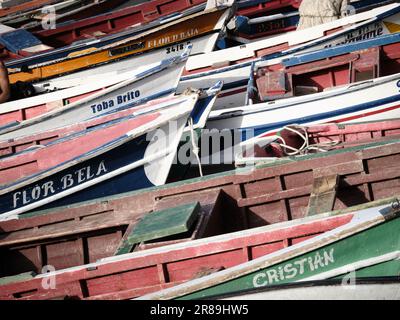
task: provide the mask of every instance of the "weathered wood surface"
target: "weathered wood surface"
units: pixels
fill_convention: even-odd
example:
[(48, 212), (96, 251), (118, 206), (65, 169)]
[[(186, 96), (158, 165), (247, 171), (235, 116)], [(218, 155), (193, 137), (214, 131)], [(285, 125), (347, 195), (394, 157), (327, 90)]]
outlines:
[(126, 234), (126, 238), (118, 248), (115, 254), (117, 255), (130, 252), (135, 244), (152, 240), (163, 238), (185, 232), (189, 231), (192, 225), (198, 216), (200, 209), (200, 205), (197, 201), (196, 203), (176, 207), (172, 207), (164, 210), (152, 212), (144, 215), (136, 225)]
[(148, 1), (111, 12), (106, 15), (92, 16), (92, 17), (64, 24), (54, 29), (36, 31), (35, 34), (45, 43), (57, 47), (70, 44), (78, 40), (90, 38), (96, 38), (101, 35), (118, 32), (134, 26), (152, 21), (166, 15), (184, 10), (198, 4), (204, 3), (204, 0), (154, 0)]
[(339, 181), (339, 177), (336, 173), (332, 175), (319, 177), (317, 175), (314, 179), (312, 192), (310, 196), (307, 215), (314, 215), (319, 213), (328, 212), (332, 210), (334, 205), (338, 185)]
[[(387, 144), (376, 144), (368, 148), (354, 148), (350, 150), (338, 150), (332, 153), (301, 157), (302, 161), (279, 160), (275, 165), (261, 166), (254, 170), (244, 169), (211, 176), (200, 179), (194, 179), (157, 188), (110, 197), (75, 205), (31, 213), (23, 219), (0, 222), (0, 243), (2, 261), (8, 261), (8, 265), (2, 274), (8, 275), (33, 270), (39, 271), (45, 264), (54, 264), (57, 269), (95, 261), (95, 257), (104, 257), (114, 254), (127, 226), (111, 231), (120, 233), (111, 236), (113, 245), (107, 251), (103, 248), (107, 242), (100, 232), (94, 232), (91, 237), (96, 238), (96, 233), (100, 242), (94, 247), (88, 246), (85, 233), (77, 234), (70, 225), (74, 219), (78, 225), (80, 220), (91, 219), (100, 221), (108, 216), (113, 217), (117, 226), (119, 218), (128, 217), (136, 218), (147, 212), (161, 210), (198, 201), (202, 206), (210, 204), (216, 214), (209, 216), (206, 230), (199, 233), (201, 237), (247, 229), (299, 218), (306, 216), (314, 178), (314, 171), (319, 170), (321, 175), (339, 174), (340, 178), (333, 209), (337, 210), (400, 194), (400, 141)], [(52, 224), (57, 227), (52, 231), (64, 236), (53, 237), (54, 241), (47, 241), (44, 232), (42, 241), (31, 236), (36, 234), (31, 230), (48, 228)], [(50, 248), (62, 253), (61, 247), (68, 244), (74, 249), (70, 261), (60, 256), (47, 252)], [(73, 235), (78, 240), (74, 242), (64, 242)], [(90, 258), (94, 249), (97, 254)], [(52, 238), (51, 233), (47, 233), (48, 237)]]
[(350, 221), (353, 215), (344, 211), (305, 219), (304, 221), (290, 222), (192, 241), (108, 258), (93, 264), (78, 267), (54, 273), (57, 285), (55, 290), (42, 289), (41, 282), (49, 280), (40, 276), (30, 279), (17, 279), (1, 286), (1, 298), (43, 299), (64, 298), (95, 299), (126, 299), (138, 296), (210, 274), (262, 256), (290, 246), (345, 224)]
[[(77, 210), (67, 215), (50, 214), (42, 215), (37, 215), (19, 220), (12, 220), (0, 223), (0, 255), (2, 262), (0, 269), (1, 276), (9, 276), (24, 272), (33, 271), (39, 274), (44, 266), (51, 265), (58, 269), (66, 268), (94, 262), (100, 259), (114, 255), (123, 242), (142, 217), (148, 213), (154, 211), (167, 209), (180, 203), (176, 201), (172, 204), (163, 201), (143, 203), (136, 208), (128, 205), (121, 211), (117, 211), (107, 208), (107, 201), (98, 203), (95, 207), (83, 211)], [(201, 210), (194, 229), (173, 239), (163, 239), (149, 243), (142, 243), (132, 249), (139, 251), (149, 248), (187, 241), (203, 237), (224, 233), (223, 224), (219, 215), (220, 195), (217, 191), (197, 198), (201, 206)], [(98, 211), (99, 205), (103, 208)]]
[[(400, 237), (396, 231), (400, 225), (400, 208), (397, 200), (395, 204), (380, 206), (354, 212), (352, 219), (343, 225), (315, 237), (256, 259), (199, 279), (195, 279), (182, 284), (141, 297), (141, 299), (188, 299), (211, 298), (215, 295), (231, 293), (237, 291), (280, 284), (304, 281), (323, 280), (338, 277), (344, 277), (350, 272), (356, 272), (356, 277), (386, 276), (390, 277), (397, 276), (400, 269)], [(299, 262), (304, 264), (298, 267)]]

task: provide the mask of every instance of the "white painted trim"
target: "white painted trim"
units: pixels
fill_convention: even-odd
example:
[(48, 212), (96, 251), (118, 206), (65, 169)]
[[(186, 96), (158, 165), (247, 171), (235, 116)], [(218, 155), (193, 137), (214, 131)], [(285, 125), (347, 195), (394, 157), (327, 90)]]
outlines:
[(322, 280), (332, 278), (338, 276), (367, 267), (393, 260), (400, 260), (400, 251), (398, 250), (380, 256), (367, 259), (359, 261), (325, 272), (299, 280), (295, 282), (313, 281)]

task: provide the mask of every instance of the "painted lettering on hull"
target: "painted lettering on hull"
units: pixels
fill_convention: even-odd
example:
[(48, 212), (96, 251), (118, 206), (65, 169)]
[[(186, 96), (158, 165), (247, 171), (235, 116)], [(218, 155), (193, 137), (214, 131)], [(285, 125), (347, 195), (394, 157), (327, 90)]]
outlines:
[(130, 45), (113, 49), (109, 50), (109, 56), (113, 56), (120, 55), (125, 53), (134, 51), (138, 50), (142, 50), (145, 49), (145, 42), (141, 42), (137, 43), (131, 44)]
[(166, 36), (152, 40), (149, 40), (147, 43), (148, 48), (150, 49), (164, 46), (172, 43), (177, 42), (194, 37), (198, 35), (199, 35), (199, 31), (197, 28), (193, 28), (182, 32)]
[(328, 251), (324, 250), (321, 252), (317, 251), (315, 254), (310, 256), (306, 258), (299, 259), (291, 263), (286, 264), (275, 268), (271, 268), (263, 272), (257, 273), (253, 278), (253, 287), (263, 287), (269, 285), (277, 284), (283, 281), (293, 279), (306, 273), (311, 273), (326, 267), (331, 264), (335, 262), (334, 257), (334, 247)]
[(13, 193), (13, 209), (21, 207), (49, 197), (53, 195), (79, 185), (107, 173), (107, 169), (103, 160), (98, 165), (92, 166), (86, 166), (67, 174), (56, 180), (52, 180), (36, 184), (35, 186)]
[(280, 20), (271, 21), (258, 24), (257, 27), (256, 32), (259, 33), (263, 33), (278, 30), (286, 28), (288, 26), (285, 19), (278, 19)]
[(187, 40), (186, 44), (182, 43), (177, 44), (166, 48), (166, 54), (169, 54), (177, 52), (182, 51), (192, 42), (188, 41)]
[(365, 40), (376, 38), (385, 34), (385, 31), (381, 22), (377, 22), (377, 23), (359, 29), (355, 31), (349, 33), (343, 38), (342, 38), (338, 41), (329, 44), (324, 47), (324, 48), (328, 48), (341, 45), (353, 43)]
[(141, 93), (140, 94), (140, 90), (133, 90), (124, 94), (116, 96), (115, 98), (109, 100), (105, 100), (97, 103), (90, 106), (92, 113), (99, 113), (104, 111), (108, 111), (113, 108), (116, 107), (120, 107), (129, 102), (133, 102), (135, 100), (140, 97)]

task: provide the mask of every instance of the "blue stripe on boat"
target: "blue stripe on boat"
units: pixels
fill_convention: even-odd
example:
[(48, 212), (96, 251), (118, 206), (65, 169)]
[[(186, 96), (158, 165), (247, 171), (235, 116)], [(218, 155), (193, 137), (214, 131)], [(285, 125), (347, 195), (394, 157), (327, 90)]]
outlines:
[(312, 122), (322, 121), (329, 118), (348, 115), (353, 113), (378, 107), (382, 105), (400, 101), (400, 94), (389, 97), (349, 107), (327, 112), (315, 114), (303, 117), (277, 122), (271, 124), (251, 127), (241, 128), (238, 130), (242, 131), (242, 141), (245, 141), (246, 130), (254, 130), (254, 136), (257, 136), (269, 131), (280, 129), (285, 126), (292, 124), (306, 124)]
[(297, 52), (311, 48), (315, 46), (321, 45), (325, 42), (331, 41), (335, 39), (359, 29), (360, 26), (364, 27), (375, 23), (386, 18), (394, 15), (400, 12), (400, 5), (398, 7), (391, 9), (380, 14), (363, 22), (357, 23), (353, 26), (324, 37), (303, 45), (280, 52), (269, 54), (262, 57), (262, 60), (267, 60), (284, 56), (289, 54), (293, 54)]
[(366, 40), (360, 41), (356, 43), (347, 44), (331, 48), (321, 49), (310, 53), (306, 53), (296, 56), (285, 59), (282, 60), (282, 64), (287, 67), (310, 62), (326, 58), (361, 50), (368, 49), (366, 48), (381, 46), (396, 43), (400, 41), (400, 33), (396, 34), (383, 35), (377, 38)]

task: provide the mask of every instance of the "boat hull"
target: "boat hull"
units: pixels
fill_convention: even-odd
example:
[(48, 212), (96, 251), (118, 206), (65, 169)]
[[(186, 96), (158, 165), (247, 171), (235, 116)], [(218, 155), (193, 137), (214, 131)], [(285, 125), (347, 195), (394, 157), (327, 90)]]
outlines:
[[(157, 248), (152, 248), (123, 255), (106, 258), (88, 265), (80, 266), (55, 272), (52, 279), (57, 283), (56, 290), (46, 290), (40, 286), (41, 282), (48, 280), (50, 275), (43, 275), (20, 281), (16, 278), (0, 286), (2, 294), (0, 298), (15, 297), (22, 291), (38, 290), (21, 298), (26, 299), (48, 299), (58, 297), (73, 296), (79, 299), (127, 299), (156, 291), (164, 287), (169, 287), (194, 278), (238, 265), (245, 261), (257, 260), (264, 255), (306, 240), (346, 224), (352, 219), (353, 215), (348, 212), (338, 212), (317, 217), (302, 219), (294, 223), (285, 223), (205, 238)], [(156, 266), (162, 266), (165, 276), (160, 279), (159, 272), (155, 272)], [(88, 290), (84, 293), (76, 283), (86, 283)], [(121, 277), (132, 280), (126, 280), (121, 288)], [(210, 216), (214, 221), (216, 217)]]
[[(162, 60), (178, 50), (185, 50), (184, 46), (181, 48), (180, 44), (215, 32), (219, 33), (230, 13), (230, 9), (212, 9), (191, 15), (137, 35), (120, 39), (111, 39), (108, 44), (105, 39), (97, 40), (81, 45), (70, 48), (56, 50), (47, 54), (45, 53), (22, 59), (16, 60), (6, 64), (9, 71), (10, 84), (19, 81), (31, 82), (59, 76), (97, 66), (102, 64), (114, 62), (132, 57), (138, 57), (143, 54), (153, 52), (162, 52), (162, 56), (157, 55), (158, 60)], [(193, 54), (200, 49), (196, 48), (192, 53)], [(132, 68), (133, 61), (128, 62)], [(141, 63), (138, 60), (134, 63)]]
[(400, 254), (399, 250), (400, 240), (396, 231), (400, 226), (399, 209), (398, 202), (395, 204), (358, 211), (349, 223), (290, 247), (268, 254), (263, 257), (226, 270), (221, 271), (156, 293), (143, 296), (141, 299), (165, 299), (178, 298), (186, 300), (204, 298), (236, 291), (297, 282), (323, 280), (338, 277), (345, 279), (350, 277), (354, 279), (366, 277), (393, 277), (398, 275), (400, 264), (398, 259)]
[[(4, 129), (1, 134), (0, 139), (3, 141), (36, 134), (40, 132), (51, 130), (65, 126), (75, 124), (89, 119), (95, 117), (143, 103), (150, 100), (174, 94), (178, 82), (186, 61), (188, 52), (186, 52), (179, 58), (163, 61), (157, 65), (138, 73), (133, 77), (109, 87), (106, 89), (83, 98), (63, 107), (54, 109), (50, 112), (32, 118), (10, 127)], [(153, 86), (156, 81), (160, 84), (157, 86)]]
[[(221, 96), (216, 102), (215, 109), (222, 109), (238, 107), (246, 103), (246, 88), (251, 70), (251, 64), (262, 60), (288, 56), (297, 53), (302, 53), (334, 46), (342, 44), (355, 43), (387, 34), (398, 33), (397, 29), (391, 26), (400, 24), (400, 8), (396, 5), (390, 5), (380, 9), (372, 10), (367, 13), (363, 13), (318, 26), (311, 29), (297, 31), (289, 34), (255, 42), (245, 45), (213, 52), (206, 55), (200, 55), (189, 58), (184, 75), (178, 88), (179, 93), (189, 85), (199, 88), (206, 87), (211, 81), (225, 81)], [(371, 12), (381, 12), (376, 17), (371, 19)], [(352, 27), (350, 20), (354, 23)]]
[[(55, 141), (41, 149), (33, 149), (2, 160), (4, 165), (9, 164), (4, 173), (1, 194), (1, 217), (6, 219), (38, 207), (50, 205), (60, 202), (64, 204), (77, 202), (131, 190), (135, 190), (146, 187), (164, 184), (174, 159), (177, 147), (188, 117), (197, 99), (193, 98), (183, 101), (172, 109), (168, 108), (142, 117), (133, 117), (128, 120), (124, 118), (118, 119), (118, 126), (111, 122), (87, 132), (74, 134)], [(159, 128), (152, 128), (151, 124), (156, 127), (159, 115), (171, 111), (171, 120), (174, 124), (159, 123)], [(87, 141), (103, 132), (108, 132), (107, 136), (89, 143)], [(47, 154), (53, 154), (52, 161), (45, 162), (43, 158)], [(20, 176), (15, 182), (6, 182), (16, 175)], [(26, 166), (26, 159), (31, 159), (34, 166)], [(64, 148), (65, 152), (59, 155), (55, 153)], [(121, 130), (130, 130), (120, 137)], [(148, 119), (146, 123), (140, 124), (141, 119)], [(22, 170), (14, 170), (13, 163)], [(182, 113), (179, 117), (175, 116), (177, 112)], [(138, 121), (141, 126), (132, 128), (128, 126), (138, 126)], [(177, 110), (179, 106), (182, 110)]]
[[(49, 263), (59, 268), (71, 267), (82, 263), (82, 256), (89, 262), (94, 262), (93, 257), (105, 257), (117, 248), (121, 235), (115, 234), (114, 230), (127, 215), (133, 220), (148, 212), (198, 202), (205, 208), (211, 208), (214, 213), (210, 221), (209, 235), (228, 233), (239, 231), (239, 235), (255, 235), (254, 228), (263, 227), (284, 221), (300, 219), (318, 213), (324, 213), (335, 209), (340, 213), (345, 213), (348, 207), (360, 205), (359, 209), (365, 209), (373, 199), (378, 199), (374, 205), (380, 205), (394, 202), (393, 197), (400, 193), (399, 166), (400, 145), (398, 140), (393, 140), (319, 154), (303, 156), (292, 159), (279, 159), (274, 163), (252, 168), (245, 168), (208, 177), (193, 179), (154, 188), (102, 198), (82, 203), (24, 214), (20, 215), (18, 220), (0, 222), (0, 227), (5, 233), (1, 234), (0, 247), (11, 254), (7, 260), (12, 266), (7, 268), (7, 273), (31, 271), (33, 264), (38, 273), (44, 265)], [(316, 213), (311, 201), (324, 178), (330, 181), (333, 174), (339, 177), (333, 204), (325, 199)], [(271, 245), (264, 245), (251, 251), (250, 257), (255, 257), (275, 249), (276, 242), (272, 240)], [(86, 237), (91, 221), (103, 221), (105, 218), (108, 222), (97, 226), (91, 236), (95, 237), (87, 242), (78, 240)], [(55, 253), (63, 252), (66, 240), (72, 237), (78, 238), (76, 242), (68, 243), (70, 256), (67, 260)], [(243, 249), (244, 241), (238, 241), (238, 254), (240, 258), (249, 249)], [(49, 254), (42, 256), (37, 255), (40, 245)], [(102, 249), (109, 238), (113, 239), (113, 246)], [(27, 263), (17, 262), (18, 269), (13, 260), (22, 256)], [(194, 264), (196, 273), (205, 262)], [(287, 247), (288, 241), (284, 240), (277, 248)], [(69, 221), (77, 221), (72, 228)], [(210, 256), (208, 247), (204, 255)], [(96, 241), (99, 240), (98, 246), (92, 246)], [(228, 246), (228, 254), (233, 248)], [(43, 230), (36, 234), (35, 229)], [(186, 259), (177, 257), (181, 262)], [(80, 220), (84, 224), (79, 228)], [(263, 236), (262, 241), (269, 240)], [(165, 280), (167, 286), (170, 280)], [(47, 262), (46, 256), (51, 257)], [(182, 274), (178, 272), (174, 277)]]
[[(226, 114), (218, 115), (212, 113), (206, 127), (211, 130), (215, 129), (219, 131), (228, 130), (238, 131), (238, 135), (242, 137), (241, 141), (245, 141), (254, 137), (262, 137), (274, 135), (285, 126), (292, 124), (307, 125), (322, 123), (347, 123), (386, 120), (400, 117), (400, 98), (397, 85), (400, 80), (400, 76), (394, 76), (388, 79), (379, 79), (372, 84), (368, 83), (350, 86), (331, 94), (319, 95), (312, 98), (307, 97), (282, 100), (278, 100), (273, 104), (269, 103), (245, 106), (245, 108), (231, 109), (227, 110)], [(286, 115), (284, 120), (282, 114)]]

